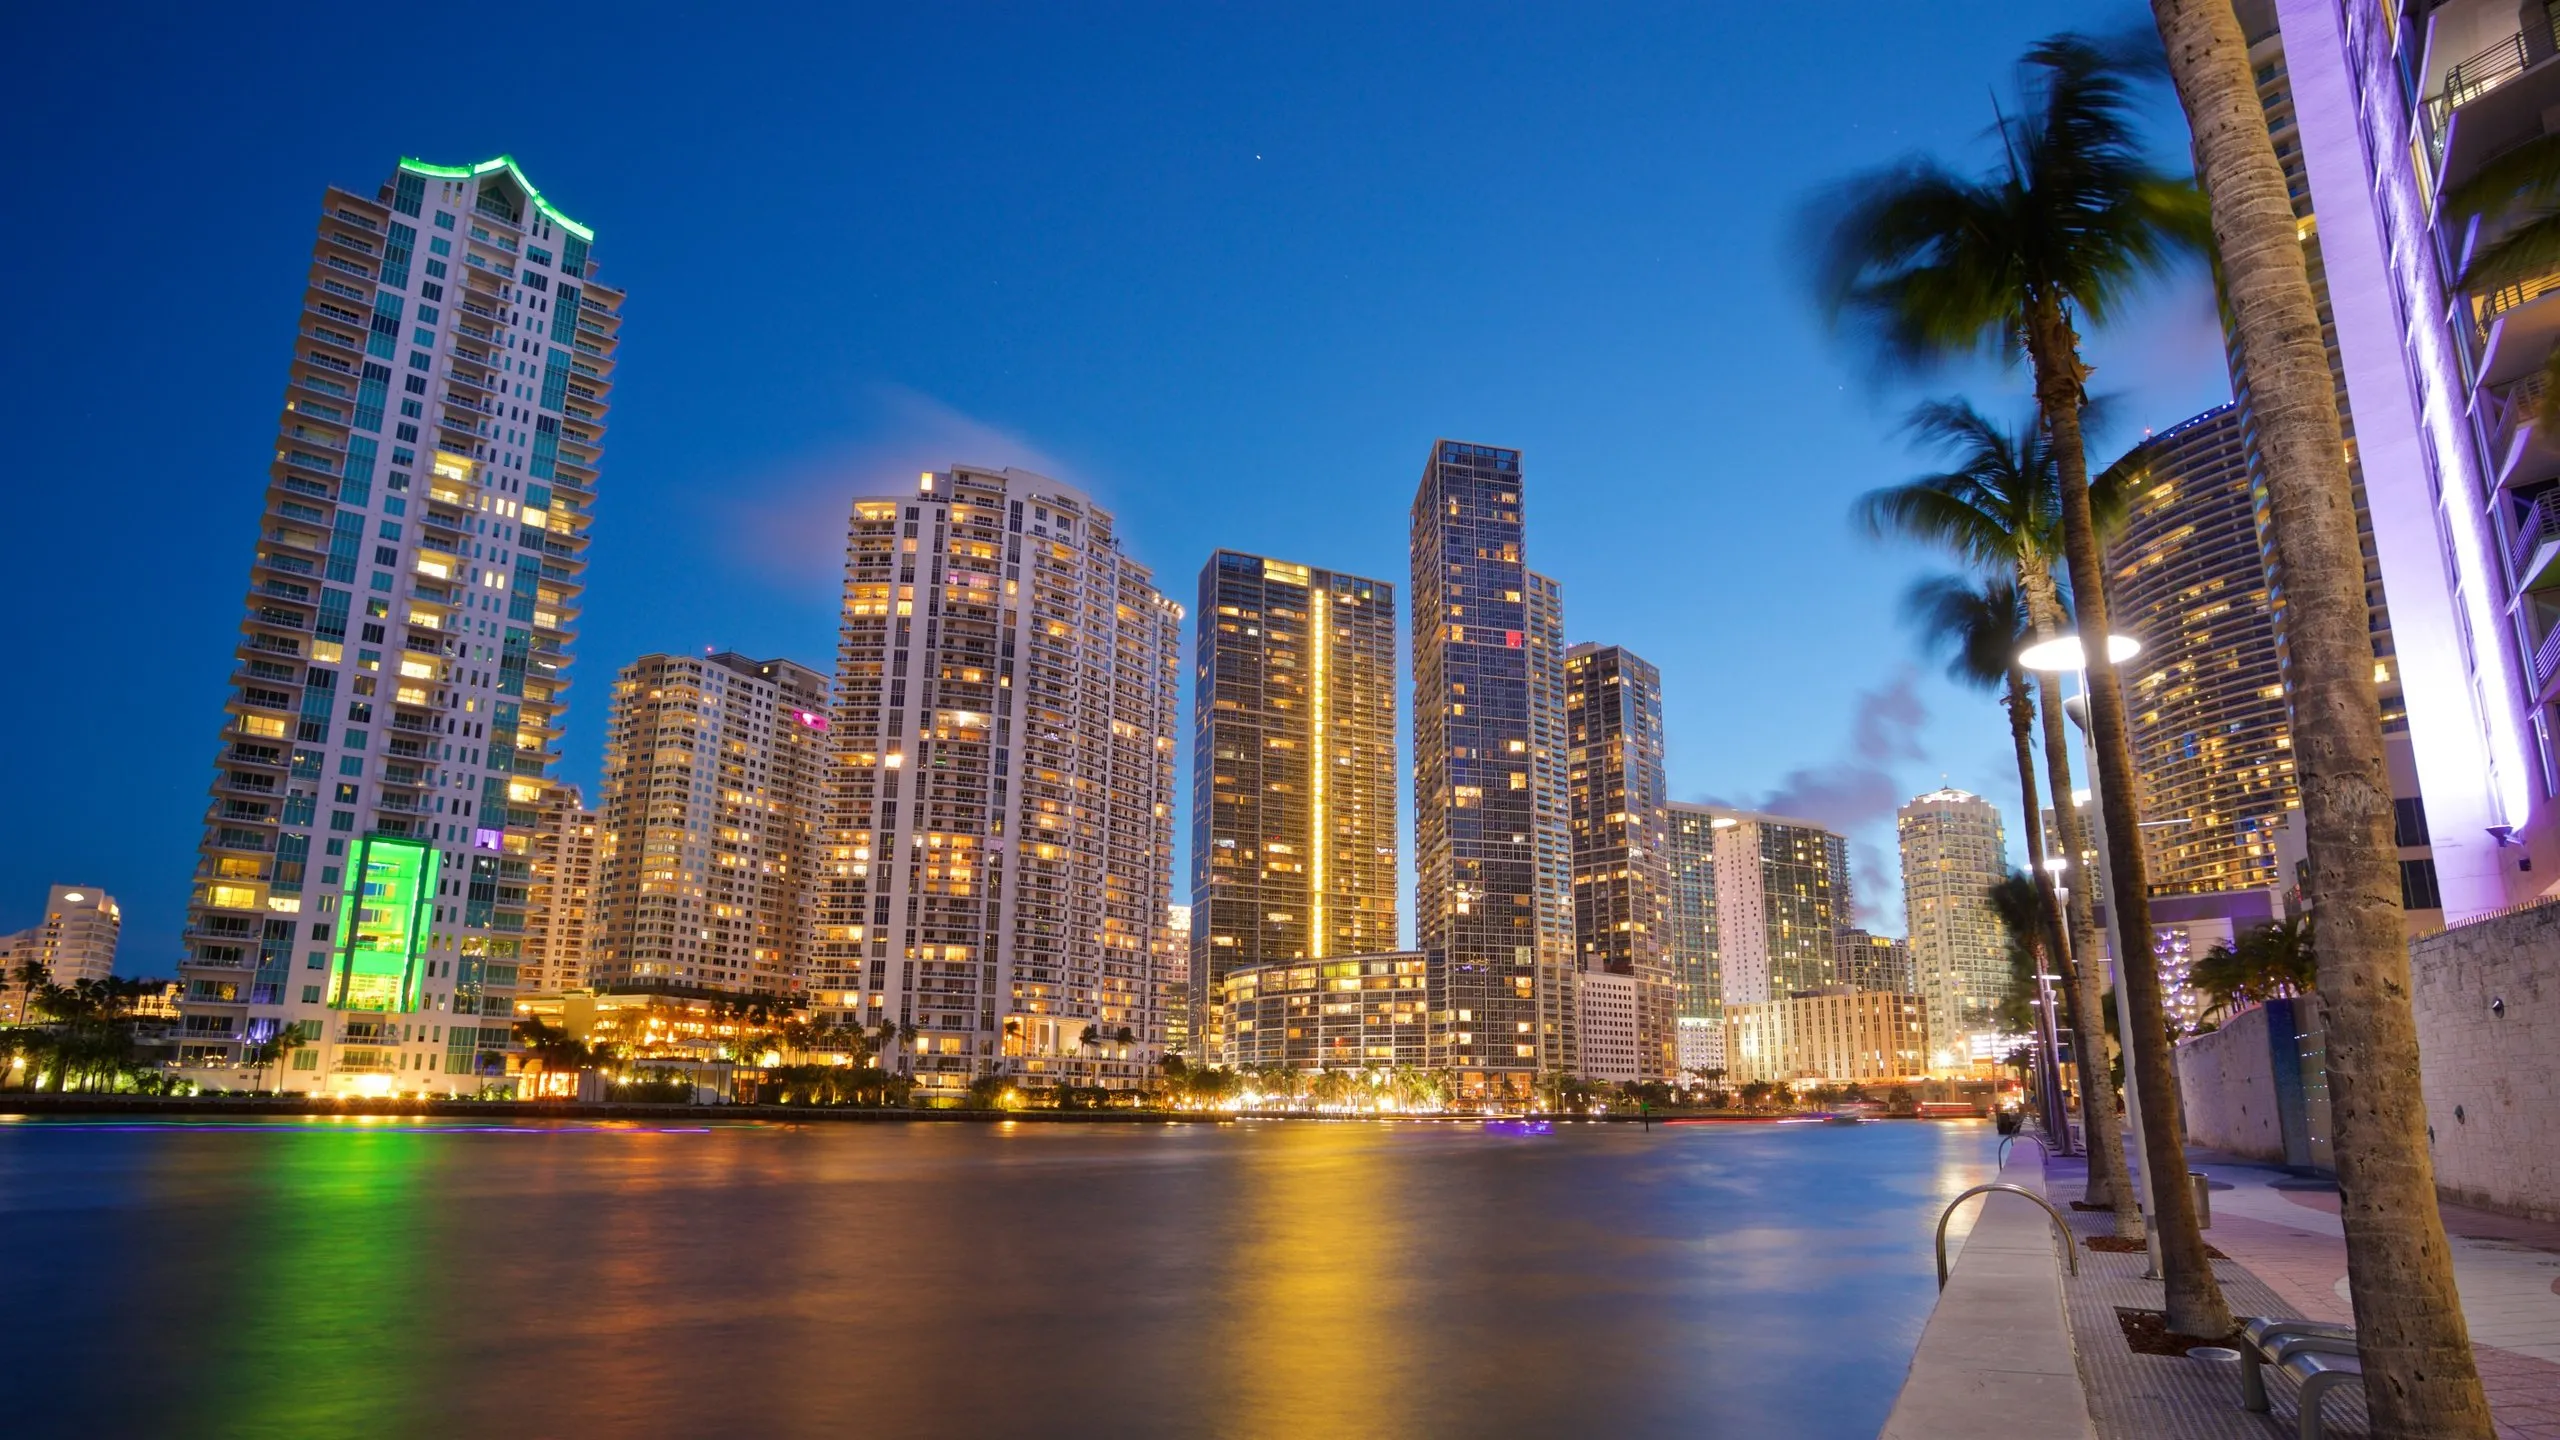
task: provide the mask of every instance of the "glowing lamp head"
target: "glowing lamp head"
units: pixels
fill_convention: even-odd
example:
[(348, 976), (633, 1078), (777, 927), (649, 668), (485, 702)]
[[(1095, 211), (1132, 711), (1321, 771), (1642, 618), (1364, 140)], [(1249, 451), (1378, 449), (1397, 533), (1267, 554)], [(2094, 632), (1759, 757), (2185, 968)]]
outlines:
[[(2042, 672), (2069, 672), (2085, 669), (2086, 655), (2080, 637), (2075, 634), (2064, 634), (2025, 647), (2018, 654), (2018, 662), (2027, 669)], [(2142, 648), (2138, 641), (2128, 636), (2117, 634), (2108, 636), (2108, 656), (2111, 663), (2121, 664), (2137, 656)]]

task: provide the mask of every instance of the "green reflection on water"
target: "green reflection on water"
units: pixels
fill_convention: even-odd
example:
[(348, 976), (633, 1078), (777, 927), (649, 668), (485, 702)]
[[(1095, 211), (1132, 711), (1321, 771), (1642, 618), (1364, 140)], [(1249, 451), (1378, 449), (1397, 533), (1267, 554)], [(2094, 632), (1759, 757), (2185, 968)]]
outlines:
[(208, 1397), (203, 1419), (217, 1435), (250, 1437), (403, 1433), (419, 1416), (427, 1349), (445, 1315), (441, 1288), (420, 1261), (439, 1241), (424, 1233), (424, 1191), (436, 1136), (389, 1130), (367, 1133), (361, 1122), (318, 1122), (310, 1134), (286, 1136), (261, 1160), (259, 1201), (241, 1236), (236, 1315), (213, 1323), (228, 1383)]

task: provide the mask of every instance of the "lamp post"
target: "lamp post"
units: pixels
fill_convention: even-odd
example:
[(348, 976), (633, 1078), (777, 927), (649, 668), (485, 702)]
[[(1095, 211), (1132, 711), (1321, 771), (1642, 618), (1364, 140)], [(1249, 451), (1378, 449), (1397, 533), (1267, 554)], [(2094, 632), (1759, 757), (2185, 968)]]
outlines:
[[(2057, 1009), (2051, 984), (2061, 976), (2044, 973), (2040, 969), (2037, 977), (2040, 1002), (2044, 1007), (2045, 1021), (2054, 1037), (2052, 1041), (2056, 1090), (2061, 1102), (2060, 1155), (2069, 1156), (2079, 1153), (2079, 1144), (2075, 1141), (2070, 1122), (2071, 1108), (2066, 1086), (2062, 1083), (2059, 1051), (2062, 1011)], [(2068, 886), (2063, 876), (2069, 862), (2059, 855), (2046, 855), (2043, 865), (2049, 876), (2057, 909), (2067, 906)], [(2068, 925), (2057, 925), (2055, 942), (2061, 953), (2055, 959), (2067, 963), (2071, 957)], [(2088, 1057), (2079, 1053), (2078, 1037), (2074, 1034), (2075, 1062), (2081, 1069), (2084, 1089), (2088, 1083)]]
[[(2137, 1169), (2136, 1200), (2143, 1217), (2148, 1269), (2145, 1278), (2158, 1278), (2161, 1273), (2153, 1192), (2136, 1068), (2138, 1062), (2130, 1031), (2130, 1005), (2121, 971), (2130, 952), (2118, 906), (2107, 904), (2107, 934), (2112, 948), (2111, 965), (2115, 978), (2117, 1035), (2125, 1066), (2124, 1102)], [(2061, 634), (2022, 648), (2017, 659), (2024, 668), (2040, 672), (2069, 674), (2078, 681), (2081, 703), (2077, 709), (2066, 702), (2065, 711), (2080, 732), (2083, 765), (2097, 818), (2093, 827), (2100, 867), (2113, 874), (2101, 785), (2086, 716), (2086, 652), (2078, 634)], [(2113, 633), (2106, 638), (2110, 661), (2120, 665), (2141, 653), (2137, 639)], [(2093, 904), (2106, 898), (2102, 890), (2089, 891)], [(2056, 796), (2057, 816), (2067, 798)]]

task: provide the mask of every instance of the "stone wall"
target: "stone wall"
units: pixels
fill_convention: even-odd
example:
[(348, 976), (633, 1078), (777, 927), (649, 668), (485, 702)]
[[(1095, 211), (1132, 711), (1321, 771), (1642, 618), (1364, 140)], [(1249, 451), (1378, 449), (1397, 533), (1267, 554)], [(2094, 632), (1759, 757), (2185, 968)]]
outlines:
[(2263, 1007), (2241, 1014), (2216, 1031), (2179, 1042), (2176, 1053), (2187, 1137), (2191, 1144), (2241, 1157), (2282, 1165), (2285, 1153), (2278, 1105), (2274, 1093), (2267, 1017)]
[(2479, 921), (2418, 940), (2412, 946), (2413, 994), (2437, 1184), (2448, 1199), (2542, 1219), (2560, 1219), (2560, 934), (2560, 904), (2551, 904)]

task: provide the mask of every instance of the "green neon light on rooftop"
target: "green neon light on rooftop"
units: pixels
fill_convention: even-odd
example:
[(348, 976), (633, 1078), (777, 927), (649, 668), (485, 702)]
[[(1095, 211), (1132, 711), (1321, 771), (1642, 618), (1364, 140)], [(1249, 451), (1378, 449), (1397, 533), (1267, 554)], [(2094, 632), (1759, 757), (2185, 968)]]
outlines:
[(593, 243), (595, 232), (568, 217), (550, 204), (530, 182), (510, 155), (502, 155), (470, 166), (452, 166), (438, 165), (412, 157), (402, 157), (400, 168), (414, 173), (448, 179), (469, 179), (501, 169), (505, 170), (523, 190), (537, 209), (556, 224), (581, 239)]

